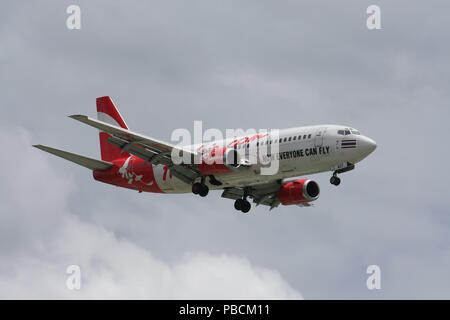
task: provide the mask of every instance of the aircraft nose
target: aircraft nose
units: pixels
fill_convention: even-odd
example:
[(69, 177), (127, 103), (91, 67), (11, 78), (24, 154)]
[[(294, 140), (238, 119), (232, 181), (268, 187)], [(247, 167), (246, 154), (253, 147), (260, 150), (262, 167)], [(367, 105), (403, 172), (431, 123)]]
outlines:
[(376, 148), (377, 146), (376, 142), (372, 139), (368, 137), (364, 136), (361, 136), (359, 143), (359, 147), (363, 154), (366, 156), (373, 152)]

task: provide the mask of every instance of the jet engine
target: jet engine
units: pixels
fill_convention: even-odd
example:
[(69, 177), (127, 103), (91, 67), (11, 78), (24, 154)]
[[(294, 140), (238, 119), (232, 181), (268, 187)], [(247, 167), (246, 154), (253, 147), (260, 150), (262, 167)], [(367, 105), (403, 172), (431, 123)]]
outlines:
[(278, 198), (282, 205), (291, 205), (304, 203), (313, 201), (319, 198), (320, 190), (318, 183), (314, 181), (309, 179), (301, 179), (297, 180), (291, 181), (282, 185), (278, 192)]

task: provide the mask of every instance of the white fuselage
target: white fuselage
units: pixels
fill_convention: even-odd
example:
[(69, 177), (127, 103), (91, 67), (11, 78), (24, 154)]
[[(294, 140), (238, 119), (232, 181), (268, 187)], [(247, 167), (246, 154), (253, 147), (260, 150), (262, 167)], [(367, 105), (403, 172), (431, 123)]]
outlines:
[[(238, 169), (225, 174), (215, 175), (215, 178), (222, 182), (222, 186), (215, 186), (206, 182), (211, 189), (221, 189), (232, 186), (241, 187), (254, 185), (277, 180), (340, 169), (350, 164), (355, 164), (369, 155), (376, 147), (376, 143), (371, 139), (362, 135), (356, 130), (346, 126), (334, 125), (319, 125), (315, 126), (298, 127), (280, 130), (278, 137), (270, 135), (245, 143), (239, 144), (235, 147), (242, 159), (249, 157), (249, 150), (255, 150), (273, 160), (278, 160), (278, 170), (272, 174), (262, 174), (261, 169), (262, 165), (260, 156), (250, 160), (252, 164), (244, 169)], [(163, 179), (164, 171), (163, 166), (158, 165), (153, 168), (156, 181), (161, 190), (167, 193), (178, 193), (191, 192), (191, 186), (174, 177)], [(243, 141), (245, 137), (240, 137), (221, 141), (217, 141), (203, 145), (204, 149), (214, 148), (213, 144), (221, 146), (228, 146), (235, 140)], [(198, 150), (198, 146), (189, 146), (193, 150)]]

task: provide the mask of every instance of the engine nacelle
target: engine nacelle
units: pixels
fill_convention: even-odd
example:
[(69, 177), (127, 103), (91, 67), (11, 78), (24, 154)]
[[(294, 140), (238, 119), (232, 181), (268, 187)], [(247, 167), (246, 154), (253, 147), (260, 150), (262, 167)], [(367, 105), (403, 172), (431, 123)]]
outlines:
[(197, 165), (199, 170), (201, 174), (205, 175), (214, 174), (222, 174), (229, 173), (237, 169), (241, 166), (240, 159), (238, 152), (234, 149), (221, 148), (217, 148), (202, 154), (201, 162)]
[(301, 179), (288, 182), (281, 187), (278, 192), (278, 198), (282, 205), (291, 205), (304, 203), (313, 201), (319, 198), (320, 190), (318, 183), (314, 181), (309, 179)]

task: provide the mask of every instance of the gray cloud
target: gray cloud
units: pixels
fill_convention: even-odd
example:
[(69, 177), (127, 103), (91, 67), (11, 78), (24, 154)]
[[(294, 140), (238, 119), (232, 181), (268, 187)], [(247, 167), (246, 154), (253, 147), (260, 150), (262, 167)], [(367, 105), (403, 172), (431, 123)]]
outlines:
[[(448, 5), (441, 2), (377, 1), (382, 10), (382, 31), (368, 31), (365, 26), (367, 1), (280, 2), (258, 1), (129, 2), (79, 2), (82, 9), (82, 31), (68, 31), (65, 27), (65, 8), (71, 2), (40, 2), (36, 4), (16, 1), (6, 3), (0, 15), (0, 85), (2, 92), (0, 126), (8, 129), (22, 127), (29, 143), (43, 143), (98, 157), (97, 132), (64, 117), (74, 113), (95, 114), (95, 96), (112, 95), (131, 129), (168, 141), (172, 129), (183, 127), (191, 129), (193, 120), (203, 120), (205, 128), (276, 128), (323, 123), (341, 123), (356, 127), (377, 141), (378, 149), (353, 171), (343, 175), (343, 184), (338, 189), (328, 184), (329, 173), (312, 176), (320, 183), (322, 194), (314, 209), (284, 207), (270, 213), (264, 208), (253, 208), (251, 216), (235, 214), (231, 202), (220, 198), (216, 192), (201, 200), (190, 195), (165, 195), (139, 194), (94, 182), (89, 172), (20, 144), (7, 154), (25, 154), (30, 160), (19, 166), (7, 161), (5, 175), (18, 177), (12, 188), (3, 178), (0, 183), (2, 190), (15, 190), (2, 194), (2, 235), (0, 259), (12, 258), (11, 263), (2, 267), (0, 277), (10, 279), (30, 261), (53, 269), (66, 262), (65, 255), (49, 256), (56, 248), (46, 246), (60, 237), (61, 230), (94, 228), (100, 240), (108, 238), (114, 243), (123, 241), (145, 252), (151, 252), (153, 259), (174, 269), (187, 252), (201, 252), (217, 261), (224, 255), (237, 263), (255, 265), (278, 271), (287, 282), (307, 298), (449, 298), (449, 228), (446, 166), (449, 154), (446, 147), (450, 73), (447, 17)], [(382, 291), (370, 291), (365, 288), (366, 266), (377, 263), (382, 269)], [(98, 258), (97, 246), (85, 245), (79, 256)], [(20, 286), (12, 279), (8, 284), (9, 292), (33, 286), (36, 280)], [(194, 267), (203, 257), (184, 260)], [(41, 182), (59, 180), (57, 187)], [(63, 199), (51, 197), (58, 192), (65, 194)], [(38, 188), (45, 196), (33, 197)], [(73, 240), (63, 237), (63, 243)]]
[[(73, 179), (61, 170), (53, 170), (45, 157), (30, 148), (30, 136), (25, 130), (12, 127), (7, 130), (0, 130), (1, 143), (13, 153), (16, 157), (2, 157), (0, 164), (5, 169), (0, 176), (4, 184), (2, 188), (2, 208), (0, 238), (2, 245), (2, 265), (0, 271), (0, 298), (89, 298), (204, 299), (298, 299), (303, 297), (295, 290), (274, 270), (253, 266), (247, 259), (229, 254), (210, 254), (203, 252), (193, 252), (182, 254), (176, 263), (169, 263), (154, 257), (151, 252), (128, 240), (120, 237), (100, 226), (81, 220), (71, 213), (67, 206), (67, 199), (73, 191)], [(76, 264), (81, 267), (81, 287), (79, 291), (71, 291), (66, 286), (66, 267)], [(25, 166), (37, 173), (28, 175), (26, 171), (12, 169)]]

